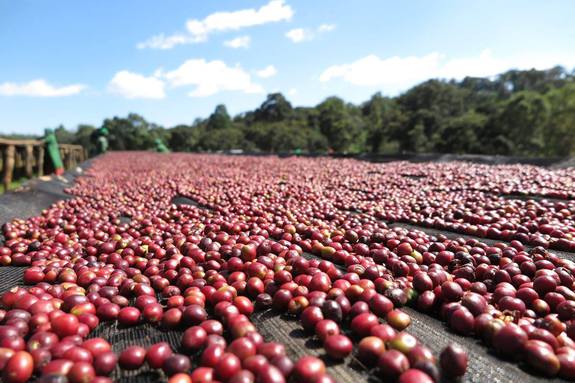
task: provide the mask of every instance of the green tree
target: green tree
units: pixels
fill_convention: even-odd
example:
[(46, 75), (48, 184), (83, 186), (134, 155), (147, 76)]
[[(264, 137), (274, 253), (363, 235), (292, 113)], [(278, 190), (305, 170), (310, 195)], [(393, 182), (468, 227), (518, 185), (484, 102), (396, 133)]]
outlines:
[(450, 118), (458, 117), (465, 113), (468, 108), (467, 101), (470, 90), (459, 87), (455, 83), (436, 80), (430, 80), (412, 88), (398, 98), (398, 102), (405, 116), (405, 122), (402, 129), (397, 129), (395, 138), (399, 141), (401, 150), (415, 152), (432, 152), (437, 150), (441, 144), (441, 130)]
[(275, 122), (287, 120), (293, 116), (293, 110), (291, 105), (281, 93), (273, 93), (267, 95), (266, 99), (254, 113), (254, 121), (260, 121)]
[(243, 130), (245, 139), (253, 143), (258, 151), (269, 152), (273, 152), (273, 146), (271, 140), (271, 138), (273, 135), (274, 128), (272, 124), (260, 122), (254, 122), (256, 123), (247, 124), (243, 126)]
[(570, 83), (563, 87), (551, 90), (546, 96), (550, 107), (549, 118), (543, 134), (545, 144), (544, 149), (544, 154), (548, 156), (564, 156), (575, 155), (575, 83)]
[(155, 137), (150, 133), (150, 125), (141, 115), (131, 113), (125, 118), (116, 117), (104, 120), (102, 127), (107, 128), (110, 134), (109, 138), (111, 150), (146, 150), (154, 147), (154, 141)]
[(74, 138), (74, 133), (66, 129), (63, 125), (59, 125), (54, 131), (57, 140), (59, 144), (71, 144), (74, 142), (75, 136)]
[[(332, 150), (341, 153), (394, 153), (399, 151), (424, 152), (484, 153), (488, 154), (565, 156), (575, 154), (575, 71), (569, 72), (560, 66), (546, 70), (511, 70), (494, 77), (487, 78), (467, 77), (460, 81), (429, 80), (415, 86), (397, 97), (386, 97), (378, 92), (360, 106), (344, 102), (341, 98), (331, 97), (312, 107), (293, 107), (281, 93), (269, 94), (257, 109), (239, 114), (231, 118), (225, 105), (218, 105), (208, 119), (198, 119), (191, 125), (181, 125), (168, 129), (147, 121), (138, 114), (105, 119), (101, 125), (109, 130), (110, 150), (152, 150), (156, 138), (166, 143), (175, 151), (219, 150), (240, 149), (267, 152), (287, 152), (295, 150), (314, 152)], [(93, 152), (93, 139), (95, 127), (81, 124), (75, 132), (59, 126), (55, 133), (59, 142), (81, 144)], [(7, 138), (35, 138), (8, 134)]]
[(366, 143), (367, 149), (372, 153), (393, 153), (397, 152), (399, 143), (393, 137), (405, 122), (404, 116), (396, 101), (392, 98), (384, 97), (378, 92), (372, 96), (370, 100), (362, 105), (362, 111), (364, 119), (367, 125), (367, 138)]
[(79, 124), (74, 135), (74, 139), (73, 144), (80, 145), (87, 149), (90, 155), (95, 155), (95, 148), (94, 144), (92, 140), (92, 135), (96, 129), (94, 126), (86, 124)]
[(487, 121), (487, 117), (474, 111), (470, 111), (460, 116), (456, 117), (447, 120), (440, 132), (440, 136), (435, 147), (439, 152), (446, 153), (457, 153), (461, 154), (470, 153), (481, 153), (482, 148), (477, 136), (481, 136)]
[(215, 110), (210, 116), (207, 123), (207, 130), (218, 130), (227, 129), (232, 126), (232, 121), (228, 113), (225, 105), (221, 104), (216, 106)]
[(177, 151), (184, 152), (196, 150), (198, 147), (199, 139), (203, 128), (198, 126), (178, 125), (176, 127), (169, 129), (169, 134), (168, 145), (172, 151)]
[(362, 134), (363, 122), (358, 113), (351, 113), (347, 105), (339, 97), (330, 97), (317, 106), (318, 112), (318, 120), (320, 131), (327, 139), (331, 149), (337, 152), (345, 153), (348, 152), (357, 152), (363, 145), (360, 139)]
[(512, 143), (509, 154), (520, 155), (539, 155), (543, 153), (544, 141), (544, 130), (550, 115), (550, 107), (546, 98), (542, 95), (533, 91), (521, 91), (514, 95), (504, 103), (500, 114), (495, 117), (497, 124), (496, 132), (497, 136), (504, 136)]
[(547, 70), (538, 70), (534, 69), (528, 70), (511, 70), (501, 74), (497, 78), (496, 83), (502, 84), (506, 94), (510, 95), (514, 93), (525, 91), (532, 91), (540, 93), (544, 93), (555, 87), (562, 87), (568, 80), (568, 74), (563, 67), (557, 66)]
[(215, 151), (237, 149), (241, 149), (248, 150), (248, 143), (245, 141), (243, 133), (240, 129), (232, 127), (233, 128), (210, 130), (204, 131), (200, 138), (199, 143), (200, 150)]

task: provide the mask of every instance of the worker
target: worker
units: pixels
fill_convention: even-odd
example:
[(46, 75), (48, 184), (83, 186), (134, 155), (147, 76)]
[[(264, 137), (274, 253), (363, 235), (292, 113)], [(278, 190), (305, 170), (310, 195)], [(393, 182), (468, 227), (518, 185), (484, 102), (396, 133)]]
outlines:
[(54, 173), (57, 175), (62, 175), (64, 172), (64, 168), (63, 163), (61, 159), (59, 148), (55, 133), (52, 129), (45, 129), (45, 134), (44, 141), (46, 145), (46, 149), (51, 160), (54, 168)]
[(157, 152), (164, 153), (170, 152), (170, 151), (164, 144), (161, 139), (157, 138), (156, 140), (155, 138), (155, 149)]
[(103, 127), (100, 127), (96, 132), (96, 142), (97, 154), (102, 154), (106, 152), (107, 152), (109, 146), (108, 139), (109, 132), (107, 128)]

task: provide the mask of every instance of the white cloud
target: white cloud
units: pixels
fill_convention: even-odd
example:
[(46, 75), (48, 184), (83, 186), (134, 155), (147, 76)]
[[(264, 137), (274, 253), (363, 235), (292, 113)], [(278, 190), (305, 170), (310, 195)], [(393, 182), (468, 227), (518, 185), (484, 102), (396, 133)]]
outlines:
[(38, 79), (25, 83), (19, 83), (7, 82), (0, 84), (0, 95), (9, 96), (19, 96), (42, 97), (57, 97), (76, 95), (86, 88), (85, 85), (79, 84), (75, 84), (59, 87), (50, 84), (43, 79)]
[(186, 44), (197, 43), (205, 41), (205, 38), (199, 36), (197, 37), (179, 33), (173, 35), (167, 36), (163, 34), (156, 35), (145, 41), (137, 44), (137, 49), (145, 49), (147, 48), (164, 50), (173, 48), (177, 45)]
[(289, 39), (294, 43), (299, 43), (307, 40), (311, 40), (313, 38), (313, 34), (309, 31), (302, 28), (296, 28), (286, 32), (285, 36)]
[(236, 49), (241, 48), (247, 48), (250, 46), (251, 40), (250, 36), (240, 36), (235, 38), (224, 42), (224, 46), (225, 46)]
[(236, 30), (241, 28), (254, 26), (263, 24), (290, 20), (294, 13), (290, 6), (285, 4), (284, 0), (273, 0), (261, 7), (257, 10), (253, 9), (247, 9), (231, 12), (217, 12), (212, 14), (201, 20), (189, 20), (186, 24), (188, 30), (192, 35), (197, 36), (207, 35), (212, 32), (219, 31)]
[(253, 83), (250, 74), (243, 69), (238, 65), (231, 67), (227, 66), (224, 62), (219, 60), (209, 61), (202, 59), (190, 59), (185, 62), (175, 70), (166, 72), (163, 75), (173, 87), (179, 87), (191, 85), (196, 87), (188, 94), (193, 97), (204, 97), (213, 95), (223, 91), (238, 91), (246, 93), (263, 93), (264, 89), (260, 85)]
[(385, 59), (381, 59), (374, 55), (367, 56), (349, 64), (335, 65), (328, 68), (320, 75), (320, 81), (326, 82), (336, 78), (341, 78), (345, 81), (354, 85), (367, 86), (383, 86), (395, 89), (399, 89), (404, 88), (433, 76), (433, 74), (438, 72), (441, 56), (437, 53), (432, 53), (428, 55), (420, 57), (415, 56), (402, 58), (397, 56)]
[(416, 84), (431, 78), (453, 79), (461, 79), (466, 76), (481, 77), (492, 76), (512, 68), (519, 69), (545, 69), (560, 64), (570, 67), (575, 66), (575, 54), (540, 54), (528, 56), (517, 56), (505, 58), (495, 58), (490, 50), (485, 50), (475, 57), (450, 58), (446, 55), (435, 52), (422, 56), (417, 56), (380, 58), (375, 55), (370, 55), (347, 64), (335, 65), (329, 67), (322, 72), (319, 78), (321, 82), (326, 82), (336, 79), (341, 79), (346, 82), (354, 85), (363, 86), (383, 87), (388, 94), (395, 94)]
[(277, 69), (272, 65), (268, 65), (268, 66), (260, 70), (256, 71), (256, 73), (259, 77), (263, 78), (267, 78), (275, 76), (277, 73)]
[(288, 91), (288, 95), (293, 96), (297, 94), (298, 92), (296, 88), (290, 88)]
[(169, 36), (162, 34), (155, 36), (148, 40), (137, 45), (140, 49), (146, 48), (165, 49), (170, 49), (177, 45), (203, 42), (207, 40), (209, 34), (216, 32), (223, 32), (270, 23), (285, 21), (290, 20), (294, 13), (291, 7), (286, 4), (284, 0), (273, 0), (257, 9), (252, 8), (228, 12), (216, 12), (209, 15), (203, 19), (191, 19), (186, 22), (187, 33), (180, 33)]
[(165, 87), (164, 81), (154, 76), (147, 77), (139, 74), (123, 70), (115, 74), (108, 86), (108, 90), (113, 93), (129, 99), (136, 99), (140, 98), (147, 99), (161, 99), (165, 97), (164, 87)]
[(299, 43), (312, 40), (319, 34), (328, 32), (332, 31), (337, 27), (333, 24), (322, 24), (314, 30), (316, 31), (312, 30), (303, 28), (299, 28), (291, 29), (284, 35), (294, 43)]
[(328, 32), (333, 31), (336, 27), (336, 25), (334, 24), (321, 24), (318, 28), (318, 32), (322, 33), (323, 32)]

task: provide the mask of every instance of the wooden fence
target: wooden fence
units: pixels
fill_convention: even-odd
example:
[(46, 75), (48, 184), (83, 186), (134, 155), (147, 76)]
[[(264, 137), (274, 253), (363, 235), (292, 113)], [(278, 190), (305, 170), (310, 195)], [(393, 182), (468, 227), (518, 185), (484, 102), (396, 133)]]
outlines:
[[(0, 139), (0, 168), (5, 192), (9, 189), (14, 177), (16, 171), (20, 172), (25, 178), (32, 178), (35, 172), (38, 176), (42, 176), (46, 167), (50, 167), (45, 163), (45, 142), (33, 140), (10, 140)], [(59, 144), (60, 155), (65, 169), (69, 169), (86, 160), (87, 154), (83, 147), (79, 145)]]

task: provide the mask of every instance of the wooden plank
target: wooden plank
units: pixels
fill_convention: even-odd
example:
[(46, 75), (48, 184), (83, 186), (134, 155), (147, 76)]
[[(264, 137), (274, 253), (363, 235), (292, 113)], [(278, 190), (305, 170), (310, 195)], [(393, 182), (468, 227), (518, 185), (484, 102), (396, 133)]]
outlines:
[(59, 147), (69, 149), (79, 149), (84, 148), (80, 145), (70, 144), (59, 144)]
[(37, 140), (9, 140), (0, 138), (0, 145), (15, 145), (19, 146), (34, 145), (41, 145), (45, 144), (41, 141)]

